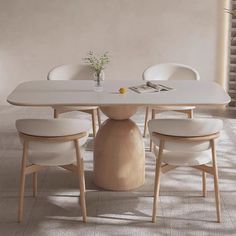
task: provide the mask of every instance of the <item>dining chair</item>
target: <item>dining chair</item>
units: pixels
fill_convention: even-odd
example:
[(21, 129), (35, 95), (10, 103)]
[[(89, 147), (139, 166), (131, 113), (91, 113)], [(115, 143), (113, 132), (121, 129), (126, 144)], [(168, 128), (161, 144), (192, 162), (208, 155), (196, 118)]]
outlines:
[[(186, 65), (175, 63), (162, 63), (164, 64), (159, 64), (148, 67), (143, 73), (143, 80), (147, 81), (170, 80), (199, 80), (200, 78), (199, 73), (194, 69)], [(144, 130), (143, 136), (146, 137), (147, 125), (148, 119), (149, 121), (150, 110), (151, 108), (151, 119), (155, 119), (156, 112), (157, 113), (158, 113), (166, 111), (175, 111), (187, 114), (188, 118), (192, 118), (193, 116), (193, 112), (194, 106), (147, 106), (146, 109), (145, 117)], [(152, 145), (150, 142), (150, 150), (151, 152), (151, 147)]]
[[(157, 203), (159, 195), (161, 174), (181, 166), (191, 167), (196, 169), (202, 171), (202, 186), (203, 196), (206, 197), (206, 173), (214, 176), (214, 187), (217, 218), (217, 222), (221, 222), (220, 197), (218, 183), (218, 174), (216, 150), (215, 143), (220, 134), (220, 130), (222, 129), (223, 125), (222, 121), (217, 119), (156, 119), (149, 121), (148, 125), (149, 131), (152, 140), (155, 146), (154, 151), (156, 158), (155, 180), (154, 187), (154, 198), (153, 205), (152, 222), (156, 222), (156, 215), (158, 203)], [(212, 165), (208, 166), (211, 161)]]
[(20, 185), (18, 211), (18, 221), (22, 223), (23, 217), (24, 194), (25, 190), (25, 180), (27, 175), (33, 174), (33, 196), (37, 197), (37, 173), (46, 167), (51, 167), (58, 166), (73, 172), (77, 175), (79, 183), (80, 195), (79, 201), (82, 209), (83, 221), (86, 222), (85, 184), (84, 173), (83, 160), (81, 152), (81, 148), (85, 143), (87, 139), (90, 126), (89, 122), (85, 120), (67, 119), (21, 119), (16, 121), (16, 128), (23, 146), (23, 153), (21, 165)]
[[(92, 79), (90, 78), (89, 77), (89, 71), (88, 71), (86, 66), (84, 66), (76, 64), (64, 64), (66, 65), (61, 65), (54, 68), (48, 73), (47, 78), (49, 80), (76, 80), (83, 79), (81, 80), (88, 79)], [(53, 106), (54, 112), (54, 118), (58, 118), (59, 114), (66, 113), (66, 112), (79, 111), (91, 114), (92, 118), (92, 122), (93, 134), (94, 138), (96, 135), (96, 116), (97, 118), (99, 128), (101, 126), (101, 122), (99, 108), (98, 106)]]

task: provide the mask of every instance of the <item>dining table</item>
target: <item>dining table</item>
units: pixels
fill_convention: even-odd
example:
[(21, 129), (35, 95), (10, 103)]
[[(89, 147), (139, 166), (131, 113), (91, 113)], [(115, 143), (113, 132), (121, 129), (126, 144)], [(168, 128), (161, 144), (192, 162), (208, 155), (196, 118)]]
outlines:
[[(175, 106), (177, 111), (178, 106), (192, 106), (209, 108), (211, 107), (220, 108), (226, 106), (230, 101), (230, 97), (220, 85), (214, 82), (206, 81), (202, 80), (198, 81), (190, 80), (172, 80), (158, 81), (158, 84), (172, 89), (165, 91), (159, 91), (148, 93), (138, 93), (128, 88), (141, 85), (145, 82), (144, 80), (105, 80), (103, 87), (103, 91), (97, 92), (93, 91), (94, 81), (90, 80), (86, 80), (48, 81), (44, 80), (23, 82), (16, 87), (7, 98), (8, 103), (16, 106), (39, 107), (73, 106), (99, 106), (100, 110), (108, 117), (100, 127), (94, 140), (93, 159), (93, 167), (94, 165), (93, 177), (94, 183), (101, 188), (116, 191), (125, 191), (134, 189), (143, 185), (145, 181), (145, 156), (144, 141), (140, 131), (136, 124), (131, 118), (137, 111), (138, 107), (155, 106), (161, 107), (166, 106)], [(127, 88), (124, 94), (119, 93), (119, 88)]]

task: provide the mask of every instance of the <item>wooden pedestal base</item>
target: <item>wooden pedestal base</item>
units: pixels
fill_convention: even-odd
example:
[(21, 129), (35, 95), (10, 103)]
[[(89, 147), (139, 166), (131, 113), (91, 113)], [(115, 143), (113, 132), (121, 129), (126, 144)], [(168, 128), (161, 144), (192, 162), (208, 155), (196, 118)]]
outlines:
[[(95, 139), (94, 152), (94, 181), (96, 185), (105, 189), (121, 191), (134, 189), (144, 184), (145, 178), (145, 155), (143, 139), (139, 129), (135, 123), (129, 119), (117, 120), (109, 119), (104, 122), (99, 130)], [(112, 109), (116, 109), (110, 106), (109, 113)]]

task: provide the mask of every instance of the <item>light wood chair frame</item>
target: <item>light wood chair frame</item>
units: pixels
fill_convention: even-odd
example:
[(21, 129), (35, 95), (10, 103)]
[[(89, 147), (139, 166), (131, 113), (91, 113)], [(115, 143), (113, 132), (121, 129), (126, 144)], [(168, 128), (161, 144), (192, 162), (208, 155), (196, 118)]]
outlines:
[(154, 223), (156, 222), (156, 218), (158, 203), (157, 203), (159, 195), (161, 174), (169, 171), (178, 167), (173, 165), (167, 164), (162, 164), (163, 151), (165, 148), (165, 142), (168, 141), (188, 142), (209, 141), (211, 150), (212, 158), (212, 166), (204, 165), (206, 164), (201, 165), (191, 166), (191, 167), (196, 169), (202, 171), (202, 187), (203, 195), (205, 198), (207, 193), (206, 186), (206, 172), (214, 177), (214, 182), (215, 202), (216, 206), (217, 222), (220, 223), (221, 219), (220, 196), (218, 182), (218, 174), (217, 159), (216, 152), (215, 139), (219, 137), (219, 132), (214, 134), (204, 136), (192, 137), (184, 137), (164, 135), (159, 133), (153, 132), (151, 137), (156, 137), (160, 140), (159, 151), (155, 146), (156, 164), (155, 174), (154, 193), (153, 209), (152, 216), (152, 222)]
[[(147, 106), (146, 109), (145, 115), (144, 130), (143, 135), (144, 139), (146, 137), (148, 121), (149, 121), (150, 113), (151, 111), (151, 119), (155, 119), (157, 113), (161, 113), (167, 111), (171, 111), (171, 110), (164, 106), (159, 108), (166, 108), (166, 110), (158, 110), (158, 108), (154, 108)], [(187, 117), (191, 119), (193, 118), (193, 111), (195, 108), (194, 109), (178, 110), (178, 106), (176, 106), (176, 110), (174, 110), (174, 111), (182, 113), (187, 114)], [(150, 153), (153, 149), (153, 145), (151, 137), (150, 138)]]
[(100, 112), (99, 108), (89, 109), (88, 110), (86, 106), (84, 106), (84, 109), (73, 110), (69, 111), (62, 108), (64, 107), (59, 108), (61, 107), (55, 108), (57, 107), (53, 107), (54, 112), (53, 114), (54, 118), (58, 118), (60, 114), (61, 114), (73, 111), (79, 111), (90, 114), (92, 117), (92, 121), (93, 137), (97, 136), (96, 135), (97, 130), (96, 127), (96, 118), (97, 116), (98, 125), (99, 129), (101, 125), (101, 119)]
[(21, 165), (20, 186), (19, 194), (18, 213), (18, 221), (20, 224), (23, 220), (24, 197), (25, 189), (25, 179), (28, 174), (33, 174), (33, 197), (37, 197), (37, 173), (48, 166), (44, 166), (35, 164), (28, 164), (28, 160), (29, 142), (33, 141), (40, 142), (62, 142), (73, 141), (75, 146), (76, 154), (76, 165), (72, 164), (60, 166), (61, 167), (75, 173), (77, 175), (79, 183), (80, 193), (79, 202), (82, 210), (83, 222), (87, 222), (86, 202), (85, 197), (86, 191), (85, 184), (84, 169), (83, 160), (81, 155), (79, 143), (79, 139), (84, 138), (87, 134), (86, 132), (82, 132), (78, 134), (72, 135), (54, 137), (50, 137), (34, 136), (26, 134), (19, 132), (19, 135), (23, 142), (23, 153)]

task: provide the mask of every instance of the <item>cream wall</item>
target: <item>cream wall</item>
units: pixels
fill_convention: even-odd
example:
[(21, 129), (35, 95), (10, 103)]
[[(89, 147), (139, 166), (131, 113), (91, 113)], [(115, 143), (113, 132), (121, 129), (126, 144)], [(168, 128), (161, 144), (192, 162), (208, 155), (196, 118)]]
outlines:
[(144, 68), (152, 64), (164, 62), (175, 62), (184, 63), (194, 67), (199, 71), (202, 80), (220, 81), (218, 74), (219, 66), (218, 54), (219, 42), (216, 37), (219, 33), (219, 17), (223, 12), (221, 4), (222, 0), (99, 0), (0, 0), (0, 103), (5, 103), (6, 96), (21, 82), (31, 80), (41, 80), (46, 79), (47, 72), (56, 65), (66, 63), (80, 63), (87, 51), (92, 50), (99, 52), (109, 51), (111, 55), (111, 62), (106, 71), (106, 80), (121, 79), (135, 79), (140, 78)]

